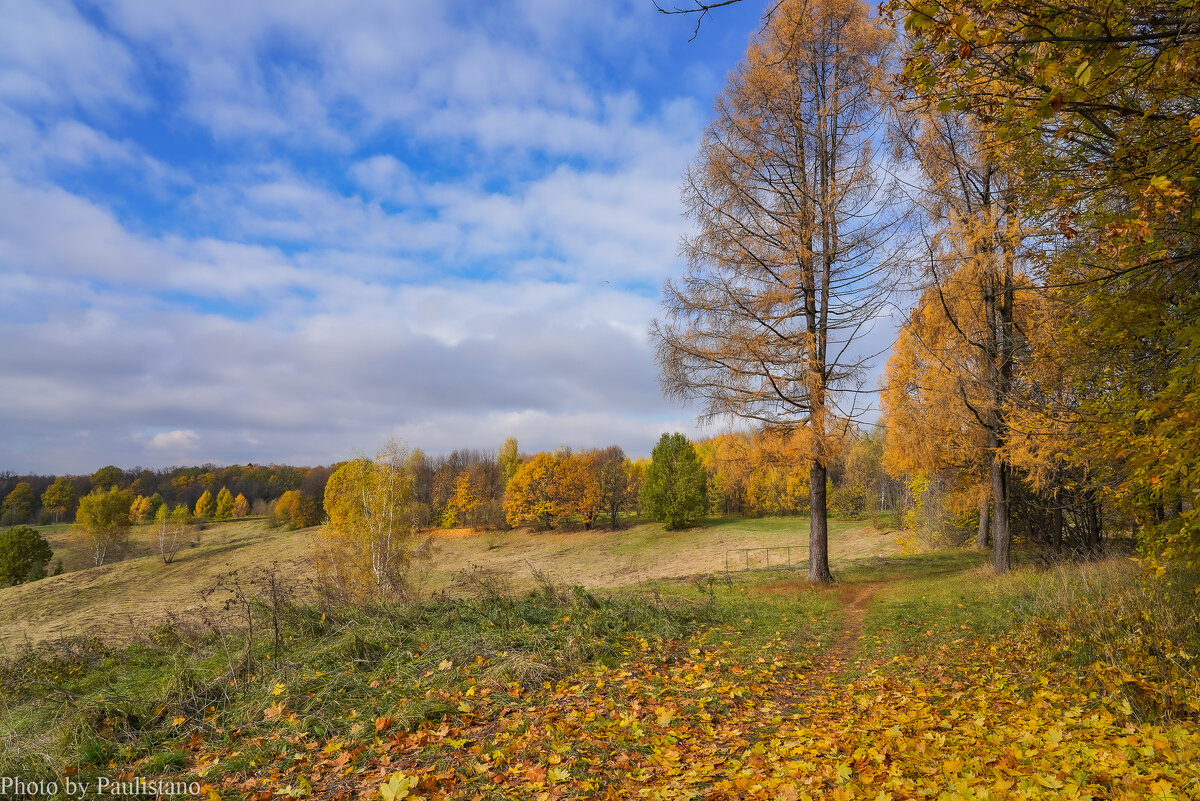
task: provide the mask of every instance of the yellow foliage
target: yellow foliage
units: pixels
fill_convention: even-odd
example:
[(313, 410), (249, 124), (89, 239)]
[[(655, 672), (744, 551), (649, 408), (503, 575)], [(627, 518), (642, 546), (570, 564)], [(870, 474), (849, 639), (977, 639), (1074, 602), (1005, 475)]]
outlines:
[(505, 491), (504, 508), (509, 525), (517, 526), (535, 523), (549, 530), (573, 514), (579, 514), (588, 498), (586, 472), (579, 458), (567, 452), (539, 454), (522, 466), (511, 478)]
[(388, 597), (403, 593), (406, 587), (406, 573), (412, 554), (411, 541), (416, 529), (411, 509), (413, 477), (407, 467), (406, 451), (394, 440), (384, 445), (373, 459), (358, 458), (344, 464), (330, 476), (325, 488), (324, 505), (329, 521), (318, 541), (318, 570), (326, 587), (345, 597)]

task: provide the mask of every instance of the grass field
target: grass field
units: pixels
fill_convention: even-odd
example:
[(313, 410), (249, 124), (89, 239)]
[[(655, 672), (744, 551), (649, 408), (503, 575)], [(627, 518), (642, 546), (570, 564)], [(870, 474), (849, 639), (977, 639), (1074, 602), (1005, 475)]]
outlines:
[(97, 641), (51, 645), (0, 668), (0, 774), (40, 778), (74, 771), (79, 781), (136, 776), (198, 782), (207, 799), (323, 798), (487, 799), (647, 798), (774, 799), (1194, 798), (1200, 796), (1200, 639), (1195, 578), (1146, 579), (1128, 558), (1045, 569), (1027, 565), (998, 580), (977, 551), (946, 550), (922, 554), (888, 555), (844, 563), (838, 585), (812, 588), (794, 573), (751, 572), (713, 583), (661, 579), (607, 592), (543, 584), (535, 591), (359, 609), (286, 608), (278, 644), (264, 616), (251, 643), (235, 630), (220, 635), (164, 626), (122, 649)]
[[(860, 526), (837, 524), (831, 538), (837, 584), (811, 587), (799, 571), (719, 572), (726, 548), (788, 544), (795, 520), (728, 521), (672, 534), (645, 524), (620, 532), (449, 534), (442, 536), (426, 582), (434, 590), (471, 563), (495, 569), (510, 591), (486, 584), (453, 597), (431, 592), (422, 603), (357, 607), (254, 603), (255, 628), (133, 625), (124, 644), (95, 636), (19, 648), (0, 668), (0, 776), (127, 780), (133, 776), (196, 782), (204, 799), (259, 801), (280, 798), (441, 800), (643, 798), (716, 799), (1200, 799), (1200, 596), (1195, 575), (1150, 576), (1119, 552), (1102, 561), (1045, 566), (1021, 561), (1009, 576), (992, 575), (985, 553), (964, 549), (899, 554), (889, 536)], [(104, 632), (96, 616), (114, 608), (160, 611), (228, 568), (293, 555), (289, 570), (304, 575), (310, 532), (271, 531), (251, 522), (215, 528), (170, 569), (143, 558), (60, 576), (42, 601), (86, 635)], [(35, 609), (39, 598), (6, 590), (0, 599)]]
[[(236, 570), (246, 573), (274, 562), (287, 579), (301, 585), (311, 576), (312, 538), (316, 529), (290, 531), (269, 528), (262, 519), (211, 525), (169, 565), (164, 565), (148, 545), (149, 527), (135, 527), (125, 559), (95, 568), (87, 551), (72, 542), (67, 526), (47, 527), (44, 533), (68, 572), (38, 582), (0, 589), (0, 656), (62, 636), (85, 633), (123, 640), (170, 615), (193, 616), (201, 605), (200, 592), (213, 584), (221, 574)], [(419, 591), (429, 593), (451, 587), (457, 575), (475, 565), (499, 571), (518, 589), (533, 586), (535, 573), (541, 573), (562, 584), (590, 587), (613, 587), (724, 570), (727, 549), (807, 545), (806, 518), (720, 519), (708, 525), (672, 532), (655, 523), (640, 523), (618, 531), (585, 531), (435, 532), (433, 557), (417, 571)], [(866, 523), (831, 522), (830, 551), (835, 570), (852, 560), (896, 553), (895, 535), (873, 529)], [(792, 553), (798, 559), (807, 549), (803, 547)]]
[(0, 589), (0, 656), (10, 655), (24, 647), (65, 636), (85, 634), (125, 640), (172, 613), (186, 615), (200, 607), (200, 593), (225, 572), (278, 562), (283, 572), (297, 576), (307, 574), (311, 548), (311, 533), (268, 529), (261, 519), (212, 525), (194, 542), (180, 551), (171, 565), (164, 565), (148, 544), (149, 527), (134, 527), (126, 558), (92, 568), (90, 553), (71, 542), (68, 526), (51, 527), (43, 533), (68, 572), (35, 582)]

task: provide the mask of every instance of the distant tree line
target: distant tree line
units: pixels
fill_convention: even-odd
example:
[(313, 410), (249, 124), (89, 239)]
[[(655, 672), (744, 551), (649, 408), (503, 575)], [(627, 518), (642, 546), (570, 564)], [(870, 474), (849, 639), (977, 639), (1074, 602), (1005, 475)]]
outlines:
[(153, 499), (149, 510), (133, 509), (134, 516), (143, 523), (152, 520), (158, 505), (184, 506), (192, 510), (207, 492), (214, 503), (224, 489), (235, 502), (239, 495), (246, 500), (245, 516), (267, 516), (272, 505), (287, 491), (296, 491), (315, 500), (318, 507), (331, 469), (324, 467), (297, 467), (285, 465), (234, 465), (222, 467), (206, 465), (153, 470), (137, 467), (127, 470), (111, 465), (103, 467), (89, 475), (17, 475), (11, 472), (0, 473), (0, 525), (73, 522), (80, 499), (95, 490), (118, 489), (129, 494), (132, 499)]

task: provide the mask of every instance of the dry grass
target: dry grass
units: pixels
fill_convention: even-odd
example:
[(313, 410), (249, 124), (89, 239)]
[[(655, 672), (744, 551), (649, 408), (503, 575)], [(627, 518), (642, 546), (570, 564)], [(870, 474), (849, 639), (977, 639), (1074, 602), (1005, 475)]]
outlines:
[[(98, 567), (86, 567), (36, 582), (0, 589), (0, 657), (11, 655), (26, 644), (36, 644), (66, 636), (85, 635), (126, 640), (171, 614), (186, 616), (201, 606), (200, 592), (214, 583), (219, 574), (278, 562), (282, 571), (293, 576), (307, 575), (312, 529), (293, 532), (267, 528), (262, 521), (239, 521), (208, 528), (202, 535), (200, 544), (182, 549), (172, 564), (165, 566), (157, 555), (137, 555)], [(82, 558), (79, 551), (63, 546), (69, 534), (51, 531), (47, 537), (58, 554), (65, 549), (64, 565), (72, 565)], [(142, 531), (136, 528), (131, 543), (145, 554), (149, 549), (137, 540)]]
[[(793, 552), (793, 560), (806, 558), (808, 521), (804, 518), (726, 519), (709, 525), (678, 531), (665, 531), (661, 524), (648, 523), (617, 531), (535, 531), (527, 529), (500, 533), (494, 532), (463, 536), (460, 530), (445, 538), (435, 535), (436, 552), (429, 578), (431, 586), (444, 586), (451, 575), (472, 564), (504, 571), (519, 583), (533, 583), (535, 572), (543, 573), (557, 583), (590, 587), (614, 587), (724, 570), (727, 549), (802, 546)], [(899, 552), (894, 533), (873, 530), (868, 524), (831, 522), (830, 555), (834, 564), (848, 560)]]
[[(245, 572), (277, 561), (282, 577), (299, 581), (311, 577), (312, 535), (317, 529), (292, 532), (267, 528), (263, 521), (241, 521), (209, 527), (198, 545), (182, 549), (173, 565), (165, 565), (144, 546), (144, 529), (135, 529), (126, 559), (97, 568), (86, 567), (86, 555), (69, 543), (69, 532), (60, 526), (46, 535), (70, 572), (35, 583), (0, 589), (0, 657), (14, 654), (23, 647), (81, 633), (125, 640), (172, 614), (183, 617), (196, 614), (202, 604), (200, 592), (232, 569)], [(452, 589), (455, 577), (474, 564), (505, 575), (518, 590), (535, 586), (539, 572), (561, 586), (614, 587), (724, 570), (726, 549), (807, 545), (807, 520), (801, 517), (748, 520), (720, 520), (711, 525), (667, 533), (660, 524), (640, 524), (616, 532), (602, 531), (537, 532), (526, 529), (507, 532), (472, 532), (460, 529), (434, 535), (434, 554), (430, 564), (419, 566), (420, 592)], [(854, 559), (898, 552), (893, 533), (875, 531), (866, 523), (831, 523), (830, 549), (833, 566)]]

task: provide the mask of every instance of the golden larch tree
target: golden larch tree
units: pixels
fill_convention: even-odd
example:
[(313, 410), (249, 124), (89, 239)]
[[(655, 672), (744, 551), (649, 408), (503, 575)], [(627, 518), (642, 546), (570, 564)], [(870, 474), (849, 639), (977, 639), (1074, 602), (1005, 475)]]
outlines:
[(830, 582), (826, 488), (830, 435), (857, 414), (861, 375), (870, 357), (855, 352), (854, 340), (868, 328), (885, 301), (894, 222), (886, 201), (889, 182), (874, 144), (880, 137), (884, 117), (880, 98), (893, 37), (862, 0), (783, 0), (773, 4), (766, 22), (720, 96), (696, 161), (684, 176), (683, 201), (697, 232), (684, 239), (682, 250), (689, 269), (679, 282), (668, 281), (664, 289), (664, 318), (651, 323), (664, 389), (669, 396), (701, 401), (706, 420), (734, 416), (782, 430), (808, 429), (810, 531), (809, 578), (815, 582)]

